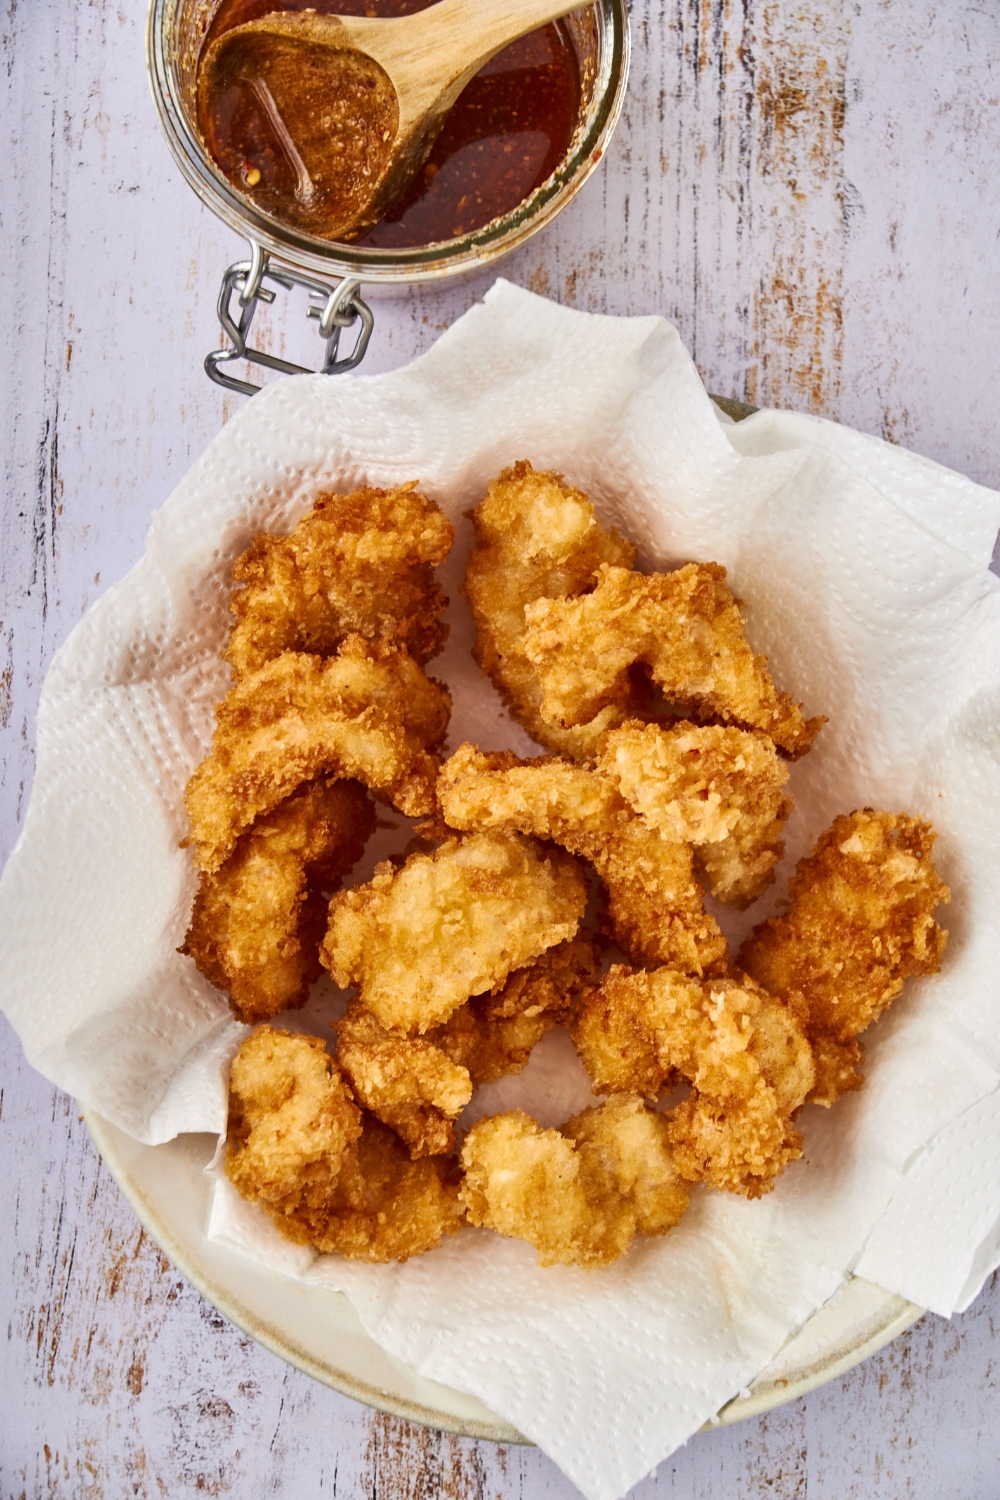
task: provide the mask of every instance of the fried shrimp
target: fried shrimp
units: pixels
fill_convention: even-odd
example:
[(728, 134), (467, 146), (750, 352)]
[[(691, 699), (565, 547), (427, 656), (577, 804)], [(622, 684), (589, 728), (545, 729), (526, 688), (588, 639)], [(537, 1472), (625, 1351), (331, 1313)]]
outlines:
[[(240, 1194), (268, 1214), (286, 1240), (369, 1262), (399, 1261), (431, 1249), (468, 1222), (529, 1243), (543, 1266), (608, 1267), (641, 1235), (664, 1235), (683, 1218), (693, 1183), (757, 1200), (804, 1151), (797, 1118), (806, 1101), (827, 1105), (863, 1082), (861, 1034), (899, 994), (908, 975), (938, 972), (946, 939), (934, 911), (950, 895), (930, 861), (935, 832), (920, 818), (865, 809), (837, 819), (795, 871), (786, 910), (754, 928), (734, 965), (704, 895), (745, 908), (772, 883), (792, 805), (787, 762), (806, 754), (825, 720), (806, 717), (751, 647), (721, 565), (692, 562), (669, 573), (634, 572), (635, 547), (599, 523), (590, 500), (560, 477), (519, 462), (494, 479), (474, 513), (475, 537), (464, 586), (479, 631), (474, 656), (520, 724), (552, 753), (528, 760), (463, 744), (441, 767), (451, 697), (422, 667), (444, 642), (443, 596), (432, 575), (453, 542), (448, 518), (413, 485), (322, 496), (288, 536), (260, 536), (236, 563), (228, 658), (236, 683), (218, 708), (213, 745), (184, 792), (201, 879), (184, 948), (247, 1022), (302, 1004), (321, 964), (340, 987), (354, 986), (331, 1058), (321, 1040), (261, 1026), (241, 1045), (232, 1065), (226, 1173)], [(566, 1026), (601, 1103), (552, 1130), (519, 1109), (476, 1120), (455, 1153), (463, 1122), (488, 1108), (475, 1089), (522, 1070), (547, 1031)], [(409, 844), (360, 886), (337, 889), (375, 825), (373, 796), (421, 820)], [(557, 1034), (519, 1087), (547, 1100), (566, 1054)], [(628, 958), (602, 975), (605, 941), (580, 924), (593, 891), (604, 933)]]
[(683, 1177), (754, 1198), (771, 1190), (775, 1177), (802, 1154), (802, 1137), (791, 1121), (813, 1087), (816, 1072), (805, 1031), (805, 1009), (799, 996), (776, 1000), (748, 978), (699, 981), (665, 968), (640, 974), (621, 966), (612, 968), (599, 989), (584, 1000), (571, 1035), (598, 1092), (629, 1090), (650, 1096), (679, 1076), (692, 1084), (692, 1095), (673, 1111), (668, 1131), (677, 1167)]
[(226, 1173), (241, 1196), (262, 1206), (285, 1238), (368, 1261), (403, 1260), (434, 1247), (444, 1235), (458, 1231), (462, 1221), (456, 1172), (439, 1158), (412, 1162), (392, 1132), (359, 1110), (321, 1039), (293, 1034), (264, 1025), (246, 1039), (235, 1056), (231, 1072)]
[(783, 791), (789, 772), (770, 739), (762, 733), (715, 725), (699, 727), (683, 722), (671, 728), (634, 723), (609, 731), (597, 767), (647, 823), (669, 839), (696, 845), (695, 866), (716, 898), (743, 908), (758, 898), (774, 878), (773, 868), (785, 851), (780, 834), (795, 804)]
[(343, 642), (335, 659), (287, 651), (235, 685), (216, 708), (217, 725), (209, 753), (190, 778), (185, 795), (197, 865), (208, 873), (218, 870), (246, 828), (289, 796), (301, 783), (322, 773), (361, 781), (379, 798), (416, 817), (432, 811), (437, 765), (433, 752), (445, 737), (451, 696), (405, 652), (369, 644), (355, 636)]
[(716, 923), (704, 910), (702, 889), (694, 878), (691, 848), (665, 836), (634, 811), (607, 778), (585, 767), (548, 756), (523, 762), (508, 751), (485, 755), (466, 743), (444, 764), (438, 784), (438, 801), (447, 823), (461, 829), (513, 828), (555, 842), (591, 862), (606, 887), (611, 928), (616, 942), (635, 962), (666, 963), (700, 975), (726, 959), (728, 946)]
[(562, 729), (541, 716), (542, 691), (534, 669), (524, 653), (525, 606), (543, 597), (561, 600), (571, 598), (592, 587), (601, 563), (631, 568), (637, 550), (614, 531), (607, 532), (598, 522), (592, 504), (582, 492), (566, 484), (559, 474), (535, 471), (522, 460), (490, 482), (486, 495), (473, 512), (476, 544), (469, 557), (464, 587), (478, 631), (475, 659), (494, 684), (514, 718), (544, 747), (579, 760), (591, 758), (603, 731), (640, 710), (647, 694), (642, 682), (622, 690), (622, 704), (605, 706), (594, 723), (575, 729)]
[(201, 875), (183, 948), (210, 982), (228, 994), (235, 1017), (250, 1024), (306, 1003), (308, 988), (320, 974), (318, 951), (325, 930), (327, 902), (320, 893), (332, 891), (360, 857), (375, 825), (375, 809), (365, 789), (354, 781), (327, 782), (322, 778), (305, 785), (242, 835), (233, 852), (215, 874)]
[(583, 997), (600, 982), (600, 949), (584, 931), (571, 940), (549, 949), (530, 965), (512, 973), (497, 994), (478, 996), (456, 1010), (445, 1024), (426, 1032), (425, 1037), (469, 1074), (476, 1087), (524, 1070), (534, 1046), (553, 1026), (570, 1024)]
[(433, 568), (445, 559), (455, 534), (447, 516), (410, 483), (391, 490), (360, 488), (345, 496), (324, 492), (288, 536), (261, 534), (237, 560), (231, 577), (239, 587), (232, 596), (231, 609), (236, 618), (224, 655), (238, 680), (259, 670), (266, 662), (288, 650), (328, 656), (351, 634), (404, 646), (415, 660), (424, 663), (442, 648), (447, 629), (439, 620), (448, 600), (433, 579)]
[(755, 655), (747, 641), (736, 602), (724, 582), (727, 571), (716, 563), (691, 563), (671, 573), (644, 575), (602, 562), (594, 591), (577, 598), (539, 598), (526, 606), (523, 651), (537, 673), (544, 694), (539, 713), (547, 724), (564, 728), (590, 723), (610, 705), (625, 701), (635, 664), (645, 664), (667, 699), (687, 706), (688, 716), (700, 721), (717, 720), (763, 731), (793, 760), (807, 751), (825, 719), (804, 720), (799, 706), (775, 687), (763, 656)]
[(672, 1160), (666, 1119), (648, 1109), (636, 1095), (620, 1094), (569, 1121), (561, 1130), (545, 1129), (524, 1112), (514, 1111), (480, 1120), (466, 1136), (461, 1155), (466, 1178), (460, 1191), (470, 1222), (528, 1242), (536, 1249), (541, 1266), (563, 1263), (590, 1268), (606, 1266), (626, 1252), (636, 1233), (662, 1235), (679, 1222), (687, 1207), (690, 1195)]
[(455, 1146), (454, 1121), (473, 1093), (468, 1069), (457, 1064), (432, 1041), (400, 1037), (385, 1030), (372, 1014), (355, 1003), (337, 1025), (337, 1061), (358, 1101), (399, 1136), (408, 1146), (411, 1158), (449, 1153)]
[(231, 1066), (226, 1174), (243, 1197), (258, 1203), (276, 1218), (307, 1208), (321, 1209), (329, 1202), (344, 1163), (362, 1134), (361, 1115), (321, 1039), (300, 1035), (263, 1025), (245, 1039), (234, 1058)]
[(308, 1207), (278, 1222), (279, 1231), (287, 1238), (314, 1246), (318, 1251), (370, 1262), (403, 1261), (433, 1249), (444, 1237), (459, 1232), (464, 1222), (464, 1211), (459, 1199), (459, 1174), (453, 1162), (438, 1155), (413, 1160), (395, 1133), (368, 1113), (356, 1151), (345, 1163), (330, 1208), (318, 1211)]
[(776, 996), (801, 991), (808, 1010), (807, 1028), (817, 1059), (817, 1082), (810, 1099), (828, 1106), (843, 1092), (861, 1087), (863, 1052), (857, 1038), (899, 994), (908, 976), (938, 973), (947, 937), (934, 918), (935, 907), (951, 897), (947, 886), (940, 880), (930, 857), (936, 833), (927, 821), (904, 814), (892, 814), (866, 809), (838, 817), (807, 858), (800, 861), (789, 888), (789, 911), (757, 926), (744, 944), (737, 962)]
[(387, 863), (378, 866), (371, 882), (336, 895), (331, 903), (329, 929), (320, 955), (338, 985), (358, 984), (360, 1001), (387, 1029), (404, 1034), (422, 1033), (446, 1021), (469, 997), (502, 988), (509, 974), (574, 935), (586, 905), (587, 883), (579, 864), (561, 851), (546, 849), (514, 832), (489, 832), (447, 842), (431, 854), (413, 854), (399, 870)]

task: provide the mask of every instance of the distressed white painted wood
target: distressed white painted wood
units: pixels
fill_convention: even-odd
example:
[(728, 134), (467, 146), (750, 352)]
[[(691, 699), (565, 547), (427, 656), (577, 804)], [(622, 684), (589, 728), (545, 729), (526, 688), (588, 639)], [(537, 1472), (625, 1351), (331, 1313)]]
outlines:
[[(501, 268), (511, 279), (587, 310), (665, 313), (676, 320), (711, 390), (824, 413), (906, 444), (990, 484), (1000, 483), (1000, 196), (1000, 17), (994, 8), (926, 0), (649, 0), (634, 7), (634, 70), (624, 118), (604, 165), (558, 222)], [(200, 359), (215, 341), (214, 306), (220, 272), (243, 248), (182, 186), (158, 135), (144, 80), (141, 0), (9, 0), (3, 15), (2, 362), (0, 428), (5, 474), (0, 540), (0, 859), (15, 841), (29, 795), (37, 692), (53, 652), (91, 601), (139, 557), (150, 516), (236, 404), (203, 378)], [(314, 1384), (240, 1336), (179, 1279), (144, 1237), (95, 1156), (72, 1103), (26, 1068), (10, 1029), (2, 1028), (0, 1279), (6, 1332), (0, 1381), (0, 1497), (240, 1496), (569, 1500), (573, 1489), (539, 1453), (451, 1439), (376, 1415)], [(996, 1423), (1000, 1285), (991, 1282), (971, 1311), (949, 1324), (931, 1317), (861, 1369), (769, 1417), (698, 1437), (634, 1492), (643, 1500), (939, 1500), (993, 1500), (1000, 1492), (1000, 1424)], [(392, 368), (421, 351), (484, 291), (490, 278), (380, 302), (367, 371)], [(298, 306), (274, 311), (270, 347), (310, 357), (315, 337)]]

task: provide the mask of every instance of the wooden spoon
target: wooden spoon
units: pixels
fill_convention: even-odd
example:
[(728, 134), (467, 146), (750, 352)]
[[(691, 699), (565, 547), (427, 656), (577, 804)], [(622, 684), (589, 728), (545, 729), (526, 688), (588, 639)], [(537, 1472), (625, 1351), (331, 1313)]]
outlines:
[(487, 61), (512, 41), (580, 7), (580, 0), (442, 0), (425, 10), (399, 18), (342, 17), (305, 12), (272, 13), (222, 34), (208, 50), (198, 70), (199, 118), (211, 117), (213, 99), (236, 86), (251, 91), (296, 181), (293, 196), (281, 209), (261, 199), (263, 206), (326, 238), (336, 238), (373, 223), (422, 166), (449, 111), (466, 84)]

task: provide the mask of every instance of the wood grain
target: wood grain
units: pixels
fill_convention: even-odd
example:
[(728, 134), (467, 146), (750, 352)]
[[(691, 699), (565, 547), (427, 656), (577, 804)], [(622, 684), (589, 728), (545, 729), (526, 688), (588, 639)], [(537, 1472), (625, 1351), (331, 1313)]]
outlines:
[[(665, 314), (675, 320), (711, 390), (825, 414), (905, 444), (990, 484), (1000, 482), (1000, 326), (997, 179), (1000, 156), (1000, 14), (959, 0), (946, 7), (923, 0), (647, 0), (633, 12), (634, 65), (626, 111), (604, 165), (558, 222), (499, 269), (512, 280), (588, 311)], [(12, 848), (27, 809), (38, 690), (53, 653), (90, 603), (140, 556), (150, 516), (237, 404), (204, 379), (200, 360), (217, 339), (214, 306), (221, 269), (245, 250), (183, 187), (158, 134), (144, 79), (141, 0), (9, 0), (1, 18), (5, 184), (0, 211), (5, 287), (0, 423), (5, 479), (0, 538), (0, 859)], [(72, 1103), (28, 1069), (4, 1025), (0, 1136), (8, 1212), (0, 1217), (0, 1260), (6, 1331), (0, 1375), (0, 1497), (10, 1497), (344, 1496), (391, 1500), (568, 1500), (575, 1491), (539, 1452), (452, 1439), (375, 1414), (313, 1383), (242, 1337), (177, 1276), (139, 1229), (96, 1156)], [(949, 1323), (930, 1317), (861, 1369), (766, 1418), (698, 1436), (634, 1492), (644, 1500), (939, 1500), (996, 1500), (1000, 1467), (996, 1369), (1000, 1291), (995, 1277), (971, 1311)], [(492, 276), (375, 302), (376, 329), (365, 372), (393, 368), (421, 351), (491, 283)], [(319, 352), (301, 303), (289, 298), (261, 332), (270, 347), (312, 364)]]

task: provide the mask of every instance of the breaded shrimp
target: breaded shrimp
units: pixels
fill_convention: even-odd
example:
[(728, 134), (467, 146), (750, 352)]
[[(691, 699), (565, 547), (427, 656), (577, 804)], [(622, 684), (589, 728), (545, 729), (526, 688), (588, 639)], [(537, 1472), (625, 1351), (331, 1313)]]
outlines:
[(828, 1106), (843, 1092), (861, 1087), (863, 1052), (857, 1038), (900, 993), (908, 976), (933, 974), (939, 970), (948, 934), (934, 920), (935, 907), (951, 897), (930, 859), (936, 833), (927, 821), (905, 814), (892, 814), (868, 808), (838, 817), (820, 838), (810, 855), (799, 862), (789, 888), (789, 911), (756, 927), (743, 945), (737, 963), (776, 996), (800, 990), (808, 1009), (807, 1030), (816, 1052), (818, 1077), (810, 1100)]
[(329, 1202), (344, 1163), (362, 1134), (361, 1115), (322, 1040), (262, 1025), (243, 1041), (231, 1065), (226, 1173), (243, 1198), (260, 1203), (274, 1217), (286, 1216), (306, 1207), (321, 1208)]
[(560, 1130), (546, 1130), (521, 1110), (481, 1119), (466, 1136), (461, 1155), (466, 1177), (460, 1192), (471, 1222), (529, 1242), (537, 1251), (540, 1265), (562, 1263), (590, 1268), (607, 1266), (626, 1252), (636, 1233), (662, 1235), (679, 1222), (688, 1205), (689, 1193), (673, 1162), (667, 1135), (667, 1119), (648, 1109), (636, 1095), (621, 1094), (567, 1122)]
[(405, 653), (350, 637), (332, 660), (288, 651), (236, 684), (216, 708), (217, 725), (209, 753), (193, 774), (184, 793), (192, 829), (189, 839), (199, 868), (214, 873), (233, 850), (240, 835), (260, 816), (269, 812), (306, 781), (320, 774), (356, 779), (409, 816), (431, 812), (437, 765), (433, 752), (443, 741), (450, 711), (450, 694)]
[(345, 1163), (330, 1207), (318, 1211), (309, 1207), (275, 1222), (280, 1232), (288, 1239), (312, 1245), (319, 1251), (370, 1262), (404, 1261), (435, 1248), (444, 1237), (457, 1233), (464, 1224), (464, 1211), (458, 1196), (460, 1175), (453, 1160), (438, 1155), (413, 1160), (395, 1133), (369, 1113), (364, 1115), (363, 1132), (354, 1154)]
[(438, 784), (438, 801), (448, 825), (463, 829), (512, 828), (554, 841), (591, 862), (606, 886), (610, 924), (615, 941), (636, 962), (665, 963), (700, 975), (726, 959), (727, 945), (715, 921), (704, 910), (702, 889), (694, 879), (691, 848), (666, 837), (635, 812), (607, 778), (585, 767), (549, 756), (523, 762), (508, 751), (485, 755), (466, 743), (444, 764)]
[(748, 979), (697, 980), (667, 968), (641, 974), (616, 965), (582, 1005), (571, 1035), (598, 1092), (630, 1090), (650, 1096), (679, 1076), (692, 1084), (692, 1095), (673, 1112), (669, 1130), (676, 1163), (682, 1176), (754, 1198), (769, 1191), (787, 1163), (802, 1155), (802, 1138), (791, 1122), (813, 1086), (815, 1074), (811, 1049), (804, 1030), (805, 1011), (800, 998), (776, 999)]
[(231, 663), (236, 680), (259, 670), (266, 662), (288, 650), (328, 656), (351, 634), (402, 646), (421, 664), (440, 651), (447, 629), (439, 619), (447, 601), (433, 578), (433, 568), (446, 558), (455, 531), (444, 513), (409, 483), (392, 490), (361, 488), (346, 496), (323, 492), (288, 536), (260, 534), (235, 563), (231, 577), (239, 587), (232, 596), (231, 609), (236, 618), (224, 656)]
[(553, 1026), (570, 1024), (582, 999), (600, 980), (600, 951), (589, 935), (581, 931), (571, 940), (549, 949), (531, 964), (510, 974), (506, 984), (495, 994), (476, 997), (455, 1011), (446, 1023), (427, 1032), (425, 1037), (468, 1073), (475, 1087), (523, 1070), (535, 1045)]
[(262, 1026), (244, 1041), (232, 1063), (226, 1173), (241, 1196), (262, 1206), (285, 1239), (368, 1261), (403, 1260), (434, 1247), (444, 1235), (456, 1232), (463, 1223), (456, 1172), (439, 1157), (413, 1162), (391, 1131), (358, 1109), (322, 1040)]
[(588, 498), (553, 472), (535, 472), (529, 463), (520, 461), (489, 483), (487, 493), (473, 513), (477, 544), (469, 557), (464, 587), (478, 631), (475, 659), (500, 693), (513, 717), (543, 746), (576, 759), (590, 759), (605, 729), (638, 712), (649, 695), (646, 685), (639, 681), (622, 692), (622, 703), (604, 708), (593, 724), (567, 730), (548, 722), (540, 713), (542, 694), (535, 670), (524, 654), (525, 606), (542, 597), (569, 599), (592, 587), (600, 563), (631, 567), (636, 549), (615, 532), (603, 529)]
[(524, 653), (536, 671), (544, 693), (539, 712), (547, 724), (565, 729), (591, 722), (609, 706), (624, 702), (636, 663), (646, 665), (667, 699), (687, 706), (688, 717), (704, 722), (716, 720), (763, 731), (793, 760), (807, 751), (825, 719), (804, 720), (799, 706), (774, 686), (764, 656), (755, 655), (747, 641), (737, 605), (725, 583), (726, 570), (716, 563), (691, 563), (671, 573), (644, 575), (602, 562), (594, 591), (575, 599), (539, 598), (525, 607)]
[(717, 899), (744, 908), (759, 897), (774, 878), (773, 868), (785, 851), (780, 835), (794, 805), (783, 789), (790, 771), (776, 753), (773, 742), (762, 733), (715, 725), (699, 727), (682, 721), (670, 728), (634, 723), (609, 731), (596, 768), (613, 783), (632, 808), (667, 838), (696, 845), (695, 866)]
[(358, 984), (360, 1001), (387, 1029), (403, 1034), (422, 1033), (446, 1021), (469, 997), (502, 988), (509, 974), (574, 935), (586, 905), (587, 883), (579, 864), (560, 850), (546, 849), (516, 833), (496, 832), (450, 840), (432, 854), (412, 854), (400, 870), (387, 863), (377, 867), (373, 881), (336, 895), (331, 903), (329, 929), (320, 955), (338, 985)]
[(360, 857), (375, 826), (375, 809), (365, 789), (355, 781), (327, 782), (322, 778), (306, 784), (243, 834), (231, 855), (216, 873), (201, 875), (183, 948), (210, 982), (228, 993), (233, 1014), (249, 1025), (305, 1003), (308, 988), (320, 975), (318, 951), (325, 929), (327, 902), (321, 893), (333, 891)]
[(430, 1040), (404, 1038), (386, 1031), (373, 1015), (354, 1002), (337, 1026), (337, 1061), (358, 1101), (406, 1142), (411, 1158), (449, 1153), (455, 1147), (454, 1121), (472, 1096), (472, 1083), (467, 1069), (450, 1060), (449, 1056)]

